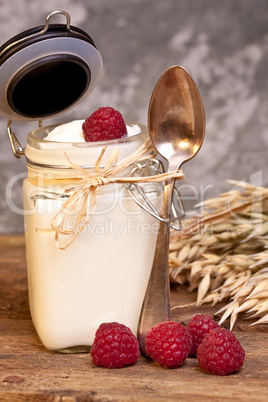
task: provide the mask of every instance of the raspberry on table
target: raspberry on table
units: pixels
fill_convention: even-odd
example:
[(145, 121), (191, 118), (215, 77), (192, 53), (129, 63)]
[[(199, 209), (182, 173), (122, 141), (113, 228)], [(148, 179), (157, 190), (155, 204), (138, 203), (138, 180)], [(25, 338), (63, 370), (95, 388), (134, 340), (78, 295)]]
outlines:
[(196, 357), (197, 348), (207, 334), (213, 329), (220, 328), (219, 324), (215, 322), (211, 316), (204, 314), (195, 314), (191, 319), (186, 326), (186, 328), (190, 334), (192, 340), (192, 344), (191, 349), (189, 355), (191, 357)]
[(147, 354), (155, 361), (156, 361), (162, 366), (168, 368), (176, 368), (182, 365), (184, 361), (188, 356), (191, 346), (191, 339), (189, 334), (183, 325), (179, 322), (167, 321), (166, 322), (158, 323), (147, 332), (145, 340), (146, 350)]
[(101, 107), (94, 112), (86, 119), (82, 125), (83, 132), (86, 142), (90, 142), (110, 140), (118, 139), (123, 138), (127, 136), (127, 129), (123, 118), (120, 112), (116, 110), (111, 107)]
[(140, 355), (138, 341), (130, 329), (123, 324), (115, 322), (105, 323), (101, 324), (96, 332), (94, 341), (90, 351), (93, 362), (96, 366), (102, 366), (108, 368), (122, 368), (123, 366), (130, 365), (136, 362)]
[(234, 334), (234, 333), (227, 329), (221, 327), (211, 331), (202, 341), (197, 350), (197, 358), (201, 369), (209, 373), (223, 376), (226, 375), (237, 372), (243, 365), (245, 357), (245, 352), (240, 343)]

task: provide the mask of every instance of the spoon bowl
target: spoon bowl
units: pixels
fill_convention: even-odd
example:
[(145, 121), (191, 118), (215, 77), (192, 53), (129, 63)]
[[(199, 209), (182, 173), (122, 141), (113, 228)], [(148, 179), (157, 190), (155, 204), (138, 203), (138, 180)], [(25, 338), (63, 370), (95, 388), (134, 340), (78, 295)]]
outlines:
[(199, 150), (204, 140), (205, 126), (205, 115), (203, 106), (199, 92), (195, 83), (189, 73), (182, 66), (172, 66), (161, 76), (155, 87), (150, 100), (148, 116), (148, 127), (151, 140), (160, 155), (165, 158), (173, 169), (181, 167), (182, 164), (194, 157)]
[[(174, 66), (166, 70), (157, 83), (151, 97), (148, 113), (148, 125), (151, 141), (160, 155), (168, 161), (167, 171), (173, 171), (179, 169), (183, 163), (194, 157), (199, 150), (203, 142), (205, 131), (205, 116), (202, 101), (198, 90), (191, 76), (183, 67)], [(141, 353), (147, 358), (145, 339), (147, 331), (159, 322), (170, 320), (170, 289), (168, 267), (169, 269), (169, 223), (160, 220), (153, 263), (151, 272), (141, 312), (137, 333)], [(170, 218), (173, 191), (174, 187), (174, 179), (169, 178), (165, 183), (161, 211), (161, 216), (166, 219)]]

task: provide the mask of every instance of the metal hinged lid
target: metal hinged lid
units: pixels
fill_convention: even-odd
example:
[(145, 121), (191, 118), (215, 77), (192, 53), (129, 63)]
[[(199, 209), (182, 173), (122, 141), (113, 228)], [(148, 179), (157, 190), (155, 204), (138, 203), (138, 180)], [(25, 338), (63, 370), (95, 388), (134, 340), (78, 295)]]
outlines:
[[(48, 15), (44, 26), (34, 27), (17, 35), (0, 47), (0, 115), (9, 119), (8, 129), (12, 147), (17, 147), (21, 154), (20, 146), (10, 127), (12, 120), (25, 121), (40, 120), (61, 114), (75, 106), (85, 98), (93, 89), (101, 78), (103, 65), (101, 56), (90, 36), (79, 28), (70, 25), (70, 15), (64, 11), (55, 11)], [(66, 24), (50, 24), (50, 18), (56, 14), (63, 14), (66, 18)], [(18, 158), (22, 155), (14, 155)]]
[[(36, 27), (21, 33), (8, 41), (0, 49), (0, 114), (12, 120), (20, 120), (25, 121), (42, 119), (57, 115), (73, 107), (90, 93), (100, 79), (102, 71), (102, 59), (92, 40), (84, 31), (70, 25), (70, 17), (65, 11), (55, 11), (47, 17), (44, 27)], [(64, 14), (67, 20), (67, 24), (48, 24), (53, 14)]]

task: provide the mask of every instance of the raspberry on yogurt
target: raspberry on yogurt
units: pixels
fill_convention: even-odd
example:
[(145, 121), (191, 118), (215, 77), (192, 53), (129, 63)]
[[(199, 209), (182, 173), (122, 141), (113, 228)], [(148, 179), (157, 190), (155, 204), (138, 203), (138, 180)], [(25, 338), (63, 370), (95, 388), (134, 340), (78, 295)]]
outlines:
[(84, 122), (82, 126), (83, 133), (85, 138), (86, 142), (90, 142), (111, 140), (123, 138), (127, 136), (127, 128), (125, 124), (124, 120), (120, 112), (116, 110), (111, 107), (101, 107), (91, 114)]

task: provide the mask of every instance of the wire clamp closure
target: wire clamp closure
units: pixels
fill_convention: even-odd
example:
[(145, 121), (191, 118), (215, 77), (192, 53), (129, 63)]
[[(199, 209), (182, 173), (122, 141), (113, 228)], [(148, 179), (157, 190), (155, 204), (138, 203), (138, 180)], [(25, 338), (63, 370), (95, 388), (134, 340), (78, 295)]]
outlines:
[(12, 120), (9, 120), (7, 127), (8, 135), (10, 142), (13, 154), (17, 159), (21, 158), (24, 154), (24, 147), (23, 149), (19, 141), (13, 132), (11, 128)]
[[(167, 219), (162, 217), (147, 196), (143, 188), (143, 186), (136, 183), (128, 183), (125, 185), (129, 194), (136, 204), (159, 221), (166, 222), (173, 229), (177, 231), (182, 230), (182, 226), (181, 221), (185, 216), (185, 212), (181, 198), (178, 190), (175, 185), (173, 196), (171, 217)], [(148, 161), (144, 162), (136, 162), (133, 164), (133, 168), (131, 172), (131, 176), (147, 176), (146, 171), (151, 170), (153, 175), (164, 173), (165, 169), (163, 164), (159, 159), (153, 158)], [(144, 205), (137, 197), (134, 193), (135, 189), (142, 198), (145, 203)], [(159, 183), (162, 187), (163, 189), (163, 185)]]
[[(25, 150), (21, 145), (19, 141), (14, 133), (11, 128), (12, 120), (9, 120), (7, 126), (7, 130), (9, 139), (11, 146), (12, 151), (14, 156), (18, 159), (20, 159), (24, 154), (25, 156)], [(41, 127), (43, 126), (42, 121), (43, 120), (39, 120), (38, 124), (40, 128)]]

